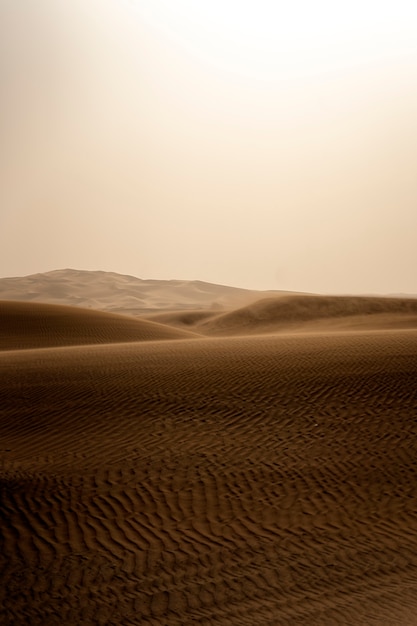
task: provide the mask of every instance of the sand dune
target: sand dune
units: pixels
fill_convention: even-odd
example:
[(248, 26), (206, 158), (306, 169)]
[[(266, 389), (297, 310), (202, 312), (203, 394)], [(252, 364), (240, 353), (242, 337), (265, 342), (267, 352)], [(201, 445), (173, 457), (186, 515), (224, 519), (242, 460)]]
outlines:
[(194, 335), (150, 321), (140, 320), (132, 317), (73, 307), (35, 303), (0, 301), (0, 350), (9, 350), (85, 344), (164, 340), (175, 339), (183, 339)]
[(208, 327), (208, 321), (214, 318), (218, 319), (219, 313), (210, 309), (201, 309), (199, 310), (179, 310), (148, 314), (143, 318), (178, 328), (191, 330), (195, 332), (204, 333), (205, 327)]
[(417, 386), (417, 330), (374, 332), (262, 336), (18, 350), (0, 353), (0, 482), (1, 486), (0, 617), (1, 624), (212, 625), (357, 625), (409, 626), (417, 624)]
[(145, 280), (132, 276), (112, 272), (64, 269), (21, 277), (0, 278), (0, 299), (70, 305), (134, 315), (139, 315), (166, 310), (209, 308), (216, 311), (239, 307), (271, 294), (289, 293), (287, 292), (266, 292), (243, 289), (195, 280)]
[[(197, 319), (194, 325), (199, 332), (216, 335), (241, 335), (293, 330), (320, 330), (412, 328), (417, 328), (417, 299), (409, 298), (398, 298), (351, 296), (338, 296), (289, 295), (262, 299), (244, 307), (217, 315), (213, 315), (201, 320)], [(165, 321), (169, 324), (169, 318), (165, 315)]]

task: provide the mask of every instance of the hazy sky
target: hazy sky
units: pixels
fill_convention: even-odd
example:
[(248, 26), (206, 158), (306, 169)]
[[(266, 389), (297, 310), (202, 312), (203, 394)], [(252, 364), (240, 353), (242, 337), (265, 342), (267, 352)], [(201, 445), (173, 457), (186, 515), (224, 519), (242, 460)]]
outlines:
[(417, 2), (400, 0), (317, 0), (36, 0), (0, 0), (1, 132), (0, 276), (16, 276), (66, 267), (109, 270), (145, 278), (197, 279), (252, 288), (337, 293), (417, 293)]

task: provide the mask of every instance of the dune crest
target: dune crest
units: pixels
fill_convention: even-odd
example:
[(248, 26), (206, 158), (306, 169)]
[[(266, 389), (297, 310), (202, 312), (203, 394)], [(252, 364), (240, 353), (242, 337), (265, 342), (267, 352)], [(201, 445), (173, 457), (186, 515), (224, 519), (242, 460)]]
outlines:
[(262, 299), (239, 309), (208, 317), (195, 325), (200, 332), (216, 335), (241, 335), (293, 330), (329, 330), (387, 328), (417, 328), (417, 299), (357, 296), (285, 295), (277, 297)]

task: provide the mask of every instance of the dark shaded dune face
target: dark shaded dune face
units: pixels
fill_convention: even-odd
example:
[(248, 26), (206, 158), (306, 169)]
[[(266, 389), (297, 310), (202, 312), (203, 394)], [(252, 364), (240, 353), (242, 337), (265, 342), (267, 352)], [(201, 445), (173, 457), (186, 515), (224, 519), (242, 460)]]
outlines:
[(145, 317), (147, 319), (179, 328), (188, 329), (198, 333), (200, 330), (200, 325), (206, 322), (210, 319), (218, 316), (218, 313), (214, 312), (212, 308), (208, 310), (183, 310), (159, 313), (148, 315)]
[(188, 338), (194, 336), (189, 333), (160, 324), (126, 316), (67, 306), (33, 303), (0, 301), (0, 350), (9, 350), (102, 343), (114, 343), (136, 341), (150, 341), (180, 339)]
[(0, 556), (0, 624), (86, 624), (166, 626), (216, 625), (409, 626), (417, 624), (417, 330), (340, 334), (212, 339), (18, 351), (0, 354), (0, 487), (1, 491)]
[(289, 330), (333, 330), (350, 329), (417, 328), (417, 299), (350, 296), (300, 296), (296, 295), (262, 299), (248, 306), (219, 315), (201, 323), (198, 330), (213, 335), (238, 335), (264, 333)]

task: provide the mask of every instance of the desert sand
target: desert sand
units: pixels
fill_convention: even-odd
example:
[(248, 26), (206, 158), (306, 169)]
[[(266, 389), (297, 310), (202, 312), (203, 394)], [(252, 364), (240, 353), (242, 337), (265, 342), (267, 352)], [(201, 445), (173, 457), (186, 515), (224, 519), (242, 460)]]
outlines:
[(144, 279), (112, 272), (69, 269), (61, 269), (48, 272), (20, 277), (0, 278), (0, 300), (10, 300), (69, 305), (134, 315), (140, 315), (183, 309), (206, 308), (212, 311), (241, 307), (271, 295), (280, 295), (290, 293), (283, 291), (261, 291), (238, 288), (195, 280), (166, 280)]
[(10, 302), (0, 303), (0, 475), (1, 479), (0, 624), (73, 624), (130, 625), (354, 625), (417, 626), (417, 301), (381, 299), (268, 300), (219, 313), (207, 310), (164, 313), (164, 323), (64, 306)]

